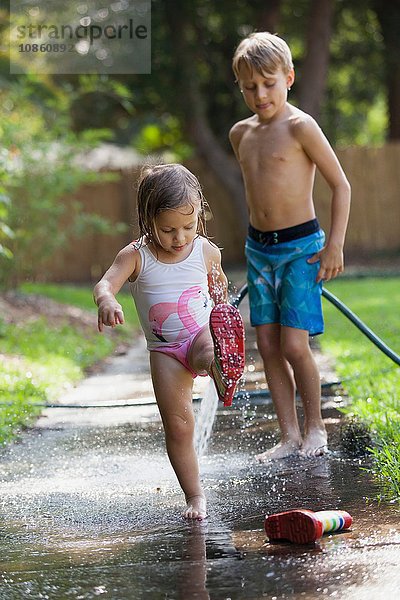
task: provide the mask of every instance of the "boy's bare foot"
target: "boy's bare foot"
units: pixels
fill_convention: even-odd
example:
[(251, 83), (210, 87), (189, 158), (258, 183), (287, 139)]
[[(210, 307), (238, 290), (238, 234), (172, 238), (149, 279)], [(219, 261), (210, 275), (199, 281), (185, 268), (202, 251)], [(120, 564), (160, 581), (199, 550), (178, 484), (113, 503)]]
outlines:
[(204, 496), (200, 495), (196, 495), (186, 499), (187, 503), (187, 507), (182, 516), (187, 519), (193, 519), (201, 521), (207, 517), (206, 500)]
[(325, 428), (316, 428), (311, 430), (305, 434), (303, 443), (301, 447), (300, 452), (301, 456), (309, 458), (321, 456), (328, 454), (327, 438), (327, 434)]
[(267, 462), (288, 457), (299, 453), (300, 447), (300, 442), (298, 443), (291, 440), (285, 442), (280, 442), (276, 445), (270, 449), (260, 454), (255, 456), (255, 459), (260, 462)]

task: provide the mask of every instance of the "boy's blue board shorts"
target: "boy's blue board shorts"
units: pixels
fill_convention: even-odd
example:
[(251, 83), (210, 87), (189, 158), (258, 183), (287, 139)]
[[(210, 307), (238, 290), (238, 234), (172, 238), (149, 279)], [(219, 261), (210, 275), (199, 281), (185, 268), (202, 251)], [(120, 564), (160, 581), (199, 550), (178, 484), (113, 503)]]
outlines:
[[(248, 289), (250, 308), (250, 318), (252, 326), (274, 323), (284, 326), (307, 330), (311, 336), (323, 333), (324, 327), (321, 296), (322, 292), (322, 282), (317, 283), (316, 278), (321, 263), (308, 264), (307, 260), (323, 248), (326, 234), (320, 229), (317, 219), (301, 225), (275, 232), (259, 232), (250, 225), (245, 250), (248, 266)], [(287, 241), (279, 241), (291, 236), (282, 234), (307, 231), (311, 223), (316, 231), (310, 234)]]

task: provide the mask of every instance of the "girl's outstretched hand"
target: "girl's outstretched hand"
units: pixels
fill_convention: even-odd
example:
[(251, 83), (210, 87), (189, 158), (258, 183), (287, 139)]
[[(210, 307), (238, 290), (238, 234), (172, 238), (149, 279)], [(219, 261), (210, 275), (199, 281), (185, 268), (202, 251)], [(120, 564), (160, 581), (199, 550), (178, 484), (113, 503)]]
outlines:
[(114, 328), (116, 325), (124, 323), (124, 316), (122, 308), (120, 304), (115, 300), (113, 301), (104, 301), (99, 304), (98, 311), (98, 328), (99, 332), (102, 332), (104, 328), (104, 325)]

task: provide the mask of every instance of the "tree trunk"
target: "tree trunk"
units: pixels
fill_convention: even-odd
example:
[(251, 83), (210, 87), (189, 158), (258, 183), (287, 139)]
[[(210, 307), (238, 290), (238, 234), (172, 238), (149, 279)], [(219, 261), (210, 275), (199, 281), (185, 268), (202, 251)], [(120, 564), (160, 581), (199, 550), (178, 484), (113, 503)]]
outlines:
[(280, 18), (281, 0), (269, 0), (266, 2), (264, 0), (259, 19), (257, 23), (259, 31), (267, 31), (271, 33), (277, 33), (279, 25)]
[(306, 54), (302, 66), (301, 77), (299, 83), (298, 99), (300, 108), (318, 120), (320, 113), (320, 108), (324, 95), (329, 62), (329, 47), (331, 35), (334, 0), (312, 0), (306, 38)]
[(389, 125), (388, 138), (391, 140), (400, 140), (400, 32), (400, 0), (377, 0), (374, 4), (376, 13), (380, 24), (384, 40), (385, 51), (384, 62), (385, 60), (386, 81), (388, 105), (389, 117)]
[(185, 1), (165, 0), (167, 22), (171, 33), (171, 44), (177, 67), (175, 72), (176, 98), (177, 103), (183, 116), (185, 129), (190, 139), (196, 147), (197, 154), (204, 160), (210, 170), (229, 192), (232, 200), (232, 208), (237, 214), (238, 227), (245, 233), (248, 220), (248, 213), (246, 205), (244, 189), (240, 169), (228, 153), (224, 151), (209, 124), (206, 112), (206, 103), (199, 85), (199, 79), (196, 73), (197, 60), (193, 42), (190, 37), (194, 32), (191, 21), (187, 14), (187, 5)]

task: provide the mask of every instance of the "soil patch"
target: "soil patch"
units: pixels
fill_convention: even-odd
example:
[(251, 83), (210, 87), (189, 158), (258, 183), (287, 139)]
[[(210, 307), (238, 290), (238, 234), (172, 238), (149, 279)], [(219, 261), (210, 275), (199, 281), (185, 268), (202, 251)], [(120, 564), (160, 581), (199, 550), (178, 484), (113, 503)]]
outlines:
[(66, 323), (80, 329), (85, 328), (95, 329), (97, 325), (97, 317), (96, 313), (58, 302), (40, 295), (32, 294), (26, 294), (15, 291), (9, 291), (4, 293), (0, 294), (0, 309), (2, 317), (5, 323), (12, 324), (12, 323), (19, 324), (23, 322), (31, 322), (44, 317), (51, 326), (59, 326)]

